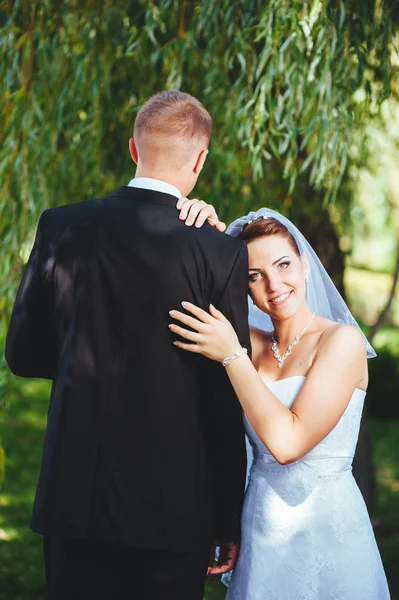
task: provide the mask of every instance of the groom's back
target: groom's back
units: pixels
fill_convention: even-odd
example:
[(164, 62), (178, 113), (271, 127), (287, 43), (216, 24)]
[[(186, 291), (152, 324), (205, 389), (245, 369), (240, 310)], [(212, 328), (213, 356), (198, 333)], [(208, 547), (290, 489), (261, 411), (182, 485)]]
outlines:
[(80, 537), (90, 537), (140, 546), (182, 551), (199, 549), (209, 542), (212, 479), (208, 458), (214, 449), (213, 412), (223, 405), (216, 397), (222, 393), (228, 401), (223, 425), (231, 431), (232, 445), (240, 446), (240, 411), (221, 366), (175, 348), (169, 328), (169, 311), (186, 299), (206, 309), (211, 302), (223, 308), (247, 337), (245, 302), (246, 277), (245, 268), (235, 278), (236, 299), (227, 291), (230, 275), (243, 248), (241, 243), (206, 226), (200, 229), (188, 228), (178, 218), (175, 198), (163, 193), (124, 187), (108, 198), (47, 211), (43, 224), (50, 239), (55, 318), (58, 352), (41, 475), (32, 525), (38, 532)]

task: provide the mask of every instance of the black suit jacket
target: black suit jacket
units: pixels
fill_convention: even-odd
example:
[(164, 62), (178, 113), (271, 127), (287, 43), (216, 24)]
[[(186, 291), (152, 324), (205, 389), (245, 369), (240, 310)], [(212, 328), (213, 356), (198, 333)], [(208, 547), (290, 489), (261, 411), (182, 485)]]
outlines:
[(193, 551), (206, 548), (212, 535), (228, 541), (238, 539), (245, 477), (245, 443), (240, 407), (222, 365), (172, 346), (174, 337), (168, 328), (170, 310), (186, 300), (206, 308), (213, 302), (232, 322), (244, 347), (250, 348), (247, 315), (247, 251), (245, 245), (207, 225), (200, 229), (187, 227), (179, 219), (175, 198), (165, 193), (122, 187), (110, 196), (45, 211), (40, 218), (36, 239), (14, 306), (6, 344), (6, 358), (11, 370), (17, 375), (53, 379), (41, 470), (33, 512), (32, 529), (41, 534), (95, 539), (171, 551)]

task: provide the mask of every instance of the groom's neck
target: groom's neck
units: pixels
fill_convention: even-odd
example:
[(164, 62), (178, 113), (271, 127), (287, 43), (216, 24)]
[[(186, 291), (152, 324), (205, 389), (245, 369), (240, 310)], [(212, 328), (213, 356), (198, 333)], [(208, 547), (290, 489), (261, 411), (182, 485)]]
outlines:
[(181, 193), (184, 196), (188, 195), (191, 191), (192, 187), (187, 180), (187, 178), (180, 172), (169, 171), (158, 169), (160, 168), (154, 169), (150, 167), (141, 165), (137, 167), (135, 175), (136, 178), (141, 177), (151, 178), (165, 182), (170, 184), (176, 187)]

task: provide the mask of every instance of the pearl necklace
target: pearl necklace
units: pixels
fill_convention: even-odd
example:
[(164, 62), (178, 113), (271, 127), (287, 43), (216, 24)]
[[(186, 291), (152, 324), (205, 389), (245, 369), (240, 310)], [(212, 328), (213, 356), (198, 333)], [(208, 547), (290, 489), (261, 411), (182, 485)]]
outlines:
[(286, 352), (281, 357), (277, 347), (277, 342), (272, 334), (272, 341), (273, 341), (271, 349), (274, 355), (278, 362), (278, 368), (282, 368), (281, 367), (284, 361), (288, 356), (291, 352), (293, 347), (297, 344), (304, 333), (310, 324), (312, 320), (315, 315), (315, 311), (306, 325), (302, 331), (297, 335), (293, 341), (288, 347)]

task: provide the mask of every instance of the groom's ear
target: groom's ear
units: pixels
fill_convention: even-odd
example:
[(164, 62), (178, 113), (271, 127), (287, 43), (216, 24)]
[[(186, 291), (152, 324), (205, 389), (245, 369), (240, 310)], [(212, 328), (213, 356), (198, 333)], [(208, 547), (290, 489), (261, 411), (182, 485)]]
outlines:
[(130, 138), (129, 141), (129, 149), (132, 159), (137, 166), (138, 163), (138, 158), (139, 160), (137, 148), (134, 138)]
[(208, 154), (208, 150), (209, 149), (205, 148), (199, 152), (193, 171), (198, 176), (202, 169)]

